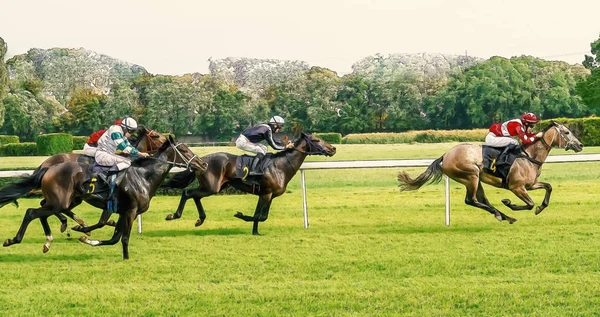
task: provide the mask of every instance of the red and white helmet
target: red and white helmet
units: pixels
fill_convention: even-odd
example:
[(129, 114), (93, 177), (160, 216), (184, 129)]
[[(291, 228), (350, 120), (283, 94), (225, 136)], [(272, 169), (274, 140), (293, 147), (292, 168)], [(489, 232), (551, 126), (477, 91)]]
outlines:
[(530, 112), (521, 116), (521, 120), (524, 124), (533, 125), (537, 123), (538, 121), (538, 120), (535, 114)]

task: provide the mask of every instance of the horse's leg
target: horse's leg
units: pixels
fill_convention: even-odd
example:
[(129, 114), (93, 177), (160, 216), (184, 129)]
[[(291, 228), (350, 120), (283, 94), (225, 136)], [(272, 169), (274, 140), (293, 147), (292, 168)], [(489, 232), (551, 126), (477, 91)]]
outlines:
[[(67, 229), (68, 221), (67, 223), (67, 218), (63, 215), (59, 213), (59, 214), (54, 215), (60, 220), (61, 224), (60, 229), (61, 234), (62, 233)], [(69, 236), (69, 233), (66, 234)]]
[(199, 216), (199, 218), (196, 222), (195, 226), (199, 226), (202, 225), (206, 218), (206, 215), (203, 207), (201, 203), (201, 199), (215, 194), (219, 191), (217, 190), (205, 190), (200, 187), (190, 190), (183, 190), (179, 205), (177, 211), (173, 214), (167, 215), (166, 220), (170, 220), (179, 219), (182, 215), (183, 210), (188, 199), (192, 198), (194, 200)]
[(504, 205), (516, 211), (521, 210), (529, 210), (533, 209), (534, 205), (534, 202), (528, 194), (527, 190), (524, 186), (520, 186), (511, 190), (516, 196), (524, 202), (527, 204), (525, 206), (521, 206), (513, 204), (512, 204), (510, 199), (503, 199), (502, 202)]
[(254, 216), (250, 217), (245, 215), (238, 211), (234, 216), (248, 222), (253, 221), (253, 228), (252, 235), (260, 235), (258, 231), (258, 223), (267, 220), (272, 199), (272, 194), (268, 194), (259, 196), (259, 198), (255, 212)]
[[(40, 221), (42, 225), (44, 232), (46, 236), (46, 241), (43, 246), (43, 253), (47, 253), (49, 251), (50, 245), (53, 240), (53, 237), (48, 222), (48, 216), (44, 216), (46, 217), (40, 217)], [(63, 217), (66, 222), (66, 219), (63, 215)]]
[(129, 240), (133, 224), (137, 215), (136, 216), (136, 212), (132, 212), (126, 219), (126, 221), (123, 225), (123, 233), (121, 241), (122, 242), (123, 258), (125, 260), (129, 259), (129, 255), (128, 250)]
[(485, 210), (494, 215), (496, 219), (500, 221), (504, 220), (508, 220), (510, 224), (516, 222), (517, 220), (504, 214), (490, 204), (485, 195), (482, 184), (477, 177), (473, 177), (468, 179), (469, 180), (465, 182), (461, 182), (466, 186), (467, 191), (465, 199), (465, 203), (472, 206)]
[(117, 223), (112, 237), (108, 240), (93, 240), (89, 239), (85, 236), (81, 236), (79, 239), (80, 242), (88, 244), (93, 246), (108, 245), (114, 245), (120, 240), (123, 233), (123, 224), (125, 223), (127, 216), (120, 214)]
[[(527, 204), (526, 206), (519, 206), (512, 204), (509, 199), (503, 199), (502, 201), (505, 205), (514, 210), (530, 210), (534, 207), (534, 203), (528, 194), (525, 187), (520, 187), (512, 191), (513, 193)], [(535, 182), (530, 188), (530, 190), (534, 190), (542, 188), (546, 190), (545, 196), (541, 205), (536, 208), (535, 213), (537, 215), (543, 211), (549, 204), (549, 201), (552, 190), (552, 186), (548, 183), (542, 182)]]
[(115, 225), (114, 221), (110, 220), (111, 213), (109, 213), (107, 209), (103, 209), (103, 211), (99, 220), (96, 224), (89, 226), (85, 225), (81, 225), (73, 227), (71, 228), (74, 230), (80, 232), (85, 233), (89, 235), (90, 232), (100, 228), (102, 228), (106, 225), (112, 226), (116, 226)]
[(28, 208), (25, 214), (21, 225), (16, 235), (13, 239), (6, 239), (3, 244), (4, 247), (11, 246), (9, 245), (17, 244), (21, 242), (28, 226), (31, 221), (37, 218), (49, 216), (56, 213), (53, 208), (45, 207), (38, 208)]

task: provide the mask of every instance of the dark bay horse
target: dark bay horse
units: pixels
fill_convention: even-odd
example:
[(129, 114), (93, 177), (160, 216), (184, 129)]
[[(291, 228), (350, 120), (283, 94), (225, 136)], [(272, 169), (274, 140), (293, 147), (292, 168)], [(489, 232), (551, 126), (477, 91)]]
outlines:
[[(465, 203), (485, 210), (495, 216), (499, 221), (506, 220), (512, 224), (517, 220), (507, 216), (491, 205), (485, 195), (481, 182), (497, 187), (502, 189), (502, 180), (484, 172), (483, 167), (482, 149), (481, 145), (461, 144), (454, 147), (431, 164), (424, 173), (413, 179), (405, 172), (399, 173), (398, 177), (402, 191), (418, 189), (427, 182), (438, 182), (445, 175), (462, 184), (466, 187), (466, 194)], [(532, 210), (535, 204), (526, 191), (544, 188), (546, 192), (543, 203), (534, 210), (536, 215), (548, 206), (552, 188), (550, 184), (538, 181), (542, 165), (545, 161), (552, 147), (558, 147), (579, 152), (583, 150), (583, 145), (568, 128), (553, 121), (550, 125), (543, 130), (543, 136), (536, 142), (525, 147), (524, 150), (529, 157), (521, 157), (516, 159), (509, 170), (507, 188), (527, 205), (521, 206), (513, 204), (509, 199), (503, 199), (502, 203), (513, 210)]]
[[(18, 199), (40, 188), (35, 188), (36, 180), (36, 176), (30, 176), (16, 183), (9, 188), (0, 190), (0, 208), (11, 202), (18, 206), (17, 199)], [(137, 136), (133, 144), (139, 151), (154, 154), (167, 139), (161, 134), (142, 125), (141, 124), (135, 134)], [(83, 154), (69, 153), (64, 153), (51, 156), (44, 161), (32, 174), (39, 175), (41, 170), (66, 162), (80, 162), (88, 164), (93, 163), (94, 159)], [(114, 221), (109, 220), (110, 214), (106, 209), (100, 220), (96, 226), (100, 227), (106, 224), (114, 226)], [(64, 213), (77, 222), (81, 226), (76, 228), (86, 227), (85, 221), (70, 211)], [(55, 214), (61, 222), (60, 232), (64, 232), (67, 227), (67, 218), (61, 214)], [(98, 207), (104, 209), (106, 207)]]
[[(129, 259), (128, 244), (132, 225), (137, 215), (147, 211), (151, 199), (171, 168), (175, 165), (196, 169), (203, 169), (201, 162), (186, 145), (174, 141), (170, 136), (153, 157), (132, 161), (132, 166), (127, 169), (120, 184), (115, 190), (119, 201), (117, 212), (119, 216), (113, 236), (110, 240), (101, 241), (91, 240), (84, 236), (80, 238), (81, 242), (94, 246), (105, 245), (114, 245), (121, 239), (123, 250), (123, 259)], [(90, 196), (87, 192), (91, 175), (86, 164), (69, 161), (42, 169), (38, 185), (44, 196), (43, 205), (39, 208), (29, 208), (26, 212), (19, 231), (13, 239), (7, 239), (4, 243), (5, 247), (21, 242), (29, 223), (39, 217), (47, 238), (44, 246), (44, 253), (48, 250), (52, 237), (47, 221), (48, 216), (68, 212)]]
[[(258, 223), (267, 220), (272, 200), (285, 192), (288, 183), (300, 168), (307, 155), (318, 155), (333, 156), (336, 152), (335, 147), (320, 139), (309, 134), (301, 133), (301, 137), (294, 143), (294, 147), (274, 154), (272, 164), (267, 169), (260, 182), (260, 189), (257, 195), (259, 199), (253, 216), (247, 216), (238, 211), (234, 216), (248, 222), (253, 222), (252, 235), (259, 235), (258, 228)], [(169, 214), (166, 219), (171, 220), (180, 218), (187, 200), (193, 198), (200, 216), (195, 225), (199, 226), (204, 222), (206, 215), (201, 202), (202, 198), (213, 195), (230, 186), (248, 193), (253, 193), (252, 187), (242, 182), (240, 178), (235, 178), (236, 172), (236, 161), (239, 156), (227, 153), (220, 152), (203, 156), (201, 160), (208, 163), (208, 170), (204, 172), (197, 171), (193, 172), (188, 171), (180, 172), (163, 186), (175, 188), (185, 188), (196, 178), (199, 183), (199, 187), (191, 190), (184, 190), (177, 211), (173, 214)]]

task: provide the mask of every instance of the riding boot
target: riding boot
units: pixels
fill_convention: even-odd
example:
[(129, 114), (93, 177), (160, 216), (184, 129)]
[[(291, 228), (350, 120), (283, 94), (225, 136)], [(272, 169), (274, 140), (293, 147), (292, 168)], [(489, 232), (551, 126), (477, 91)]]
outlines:
[(520, 153), (520, 145), (516, 144), (508, 144), (498, 156), (497, 158), (496, 165), (497, 166), (508, 164), (509, 158), (509, 153), (513, 152), (514, 151), (515, 153), (518, 148)]
[(250, 170), (249, 175), (261, 175), (263, 174), (261, 169), (260, 166), (260, 162), (264, 156), (265, 155), (261, 153), (257, 153), (252, 163)]
[(107, 209), (109, 213), (113, 213), (117, 211), (117, 200), (115, 196), (116, 179), (117, 175), (116, 173), (110, 176), (109, 179), (110, 188), (108, 200)]

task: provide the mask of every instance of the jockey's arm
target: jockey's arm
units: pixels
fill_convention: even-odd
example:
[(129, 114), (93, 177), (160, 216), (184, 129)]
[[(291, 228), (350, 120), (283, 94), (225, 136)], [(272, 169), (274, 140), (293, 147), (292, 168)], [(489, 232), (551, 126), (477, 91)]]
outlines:
[(117, 150), (123, 151), (121, 152), (123, 153), (133, 155), (138, 155), (139, 151), (131, 145), (128, 141), (122, 134), (118, 132), (115, 132), (111, 134), (111, 138), (115, 143), (117, 146)]
[(516, 128), (516, 132), (518, 137), (522, 144), (523, 145), (528, 145), (534, 143), (537, 139), (537, 135), (528, 133), (523, 130), (522, 126), (520, 126)]
[(280, 144), (273, 139), (273, 134), (271, 130), (269, 129), (268, 129), (265, 134), (267, 143), (274, 149), (277, 150), (284, 150), (285, 148), (285, 146), (281, 144)]

